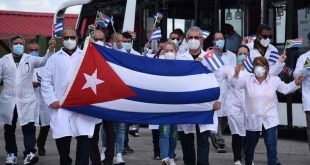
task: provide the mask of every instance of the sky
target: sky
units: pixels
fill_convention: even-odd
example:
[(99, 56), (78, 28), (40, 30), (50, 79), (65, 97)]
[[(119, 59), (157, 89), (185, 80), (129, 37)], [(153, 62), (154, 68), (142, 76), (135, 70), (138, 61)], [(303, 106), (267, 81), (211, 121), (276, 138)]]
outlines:
[[(4, 10), (21, 11), (33, 12), (37, 12), (54, 13), (57, 9), (59, 5), (60, 4), (70, 0), (0, 0), (0, 10)], [(80, 11), (81, 7), (80, 5), (78, 6), (71, 7), (66, 10), (66, 13), (71, 13), (78, 14)]]

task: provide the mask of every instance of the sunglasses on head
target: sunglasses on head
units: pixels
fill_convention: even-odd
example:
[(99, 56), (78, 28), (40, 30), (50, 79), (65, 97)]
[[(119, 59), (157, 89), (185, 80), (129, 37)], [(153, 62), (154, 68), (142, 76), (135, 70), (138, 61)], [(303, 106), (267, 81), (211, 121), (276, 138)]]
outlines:
[(66, 40), (70, 40), (68, 39), (72, 40), (75, 40), (76, 38), (76, 36), (64, 36), (63, 39)]
[(198, 36), (189, 36), (188, 39), (196, 39), (197, 40), (201, 38)]

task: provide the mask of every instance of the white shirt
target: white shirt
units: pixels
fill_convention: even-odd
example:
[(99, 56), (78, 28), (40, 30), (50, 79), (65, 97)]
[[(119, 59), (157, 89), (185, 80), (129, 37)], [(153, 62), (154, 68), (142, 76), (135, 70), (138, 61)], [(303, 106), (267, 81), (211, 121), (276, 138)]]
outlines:
[(279, 118), (277, 110), (277, 106), (278, 102), (276, 95), (276, 91), (285, 94), (291, 93), (295, 91), (299, 88), (294, 81), (286, 85), (283, 81), (281, 81), (279, 77), (275, 76), (269, 76), (260, 84), (256, 78), (254, 74), (250, 76), (247, 76), (243, 78), (238, 79), (234, 79), (232, 82), (236, 89), (245, 89), (245, 126), (246, 130), (253, 131), (262, 131), (262, 124), (266, 130), (273, 127), (279, 125)]
[[(218, 122), (217, 114), (215, 113), (214, 112), (213, 120), (213, 124), (199, 124), (199, 130), (200, 132), (204, 132), (208, 130), (211, 130), (213, 132), (217, 132)], [(195, 124), (182, 124), (178, 125), (178, 131), (184, 131), (185, 134), (192, 133), (196, 133), (196, 129)], [(191, 54), (190, 54), (188, 50), (185, 53), (181, 54), (177, 54), (176, 59), (177, 60), (194, 60), (194, 59)], [(201, 48), (201, 52), (199, 56), (205, 55), (205, 53)]]
[[(42, 95), (47, 105), (49, 105), (54, 102), (62, 100), (69, 85), (73, 77), (76, 73), (83, 54), (82, 49), (81, 51), (78, 47), (75, 52), (70, 56), (65, 52), (62, 49), (55, 53), (47, 62), (42, 73), (42, 78), (41, 87)], [(93, 135), (95, 125), (100, 119), (95, 118), (84, 115), (60, 108), (56, 110), (51, 108), (51, 117), (50, 126), (52, 130), (53, 136), (54, 139), (61, 138), (67, 136), (77, 136), (86, 135), (91, 138)]]
[(297, 61), (295, 70), (294, 71), (294, 77), (296, 77), (300, 74), (303, 73), (304, 77), (304, 79), (302, 83), (302, 94), (303, 110), (306, 111), (310, 111), (310, 71), (308, 70), (303, 69), (305, 62), (308, 59), (306, 58), (310, 58), (310, 51), (308, 51), (300, 56)]
[[(282, 70), (284, 65), (286, 64), (284, 63), (280, 63), (277, 61), (276, 63), (271, 65), (269, 64), (270, 69), (269, 70), (269, 74), (273, 76), (276, 76), (281, 73)], [(249, 44), (245, 44), (249, 47), (250, 51), (250, 56), (252, 59), (253, 60), (257, 57), (262, 56), (258, 50), (259, 49), (254, 48), (254, 43), (247, 43)], [(269, 55), (270, 57), (271, 51), (279, 52), (278, 51), (276, 47), (275, 47), (271, 44), (268, 45), (264, 58), (265, 57), (268, 61)]]

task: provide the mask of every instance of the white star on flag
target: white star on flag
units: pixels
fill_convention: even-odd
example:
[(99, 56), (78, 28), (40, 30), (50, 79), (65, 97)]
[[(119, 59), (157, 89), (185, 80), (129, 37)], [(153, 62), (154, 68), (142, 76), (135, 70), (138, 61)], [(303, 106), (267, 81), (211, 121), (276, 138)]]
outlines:
[(97, 78), (97, 68), (91, 76), (87, 74), (84, 73), (84, 76), (87, 82), (85, 84), (82, 88), (82, 89), (91, 88), (94, 93), (96, 94), (96, 86), (99, 84), (104, 83), (104, 81)]

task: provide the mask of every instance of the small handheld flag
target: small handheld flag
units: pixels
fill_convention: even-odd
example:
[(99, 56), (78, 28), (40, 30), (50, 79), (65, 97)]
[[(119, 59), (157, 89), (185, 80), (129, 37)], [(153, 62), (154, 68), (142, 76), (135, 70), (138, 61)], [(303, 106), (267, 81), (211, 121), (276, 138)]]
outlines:
[(204, 55), (204, 59), (206, 60), (209, 65), (211, 70), (214, 71), (218, 70), (218, 69), (224, 65), (224, 63), (220, 57), (221, 56), (217, 55), (214, 51), (214, 49), (210, 51), (209, 51)]
[(278, 60), (281, 55), (279, 53), (275, 51), (271, 51), (270, 55), (268, 59), (269, 64), (275, 64)]
[(283, 66), (282, 72), (284, 73), (289, 77), (293, 76), (292, 75), (292, 71), (293, 73), (292, 69), (291, 69), (285, 65), (286, 66)]
[(300, 48), (302, 45), (303, 38), (298, 38), (294, 39), (290, 39), (286, 41), (285, 49), (292, 48)]
[(255, 39), (256, 39), (256, 35), (253, 35), (249, 36), (243, 37), (242, 44), (253, 43), (254, 43)]
[(309, 71), (310, 71), (310, 58), (309, 56), (305, 62), (304, 66), (304, 70), (305, 69)]
[(157, 29), (159, 30), (155, 30), (152, 34), (150, 38), (150, 42), (152, 40), (158, 40), (162, 38), (161, 29)]
[(53, 36), (55, 37), (59, 37), (61, 36), (64, 29), (64, 22), (63, 18), (57, 18), (56, 21), (55, 25), (54, 23), (53, 32)]
[(206, 30), (202, 30), (202, 34), (204, 39), (206, 39), (210, 34), (210, 32)]
[(96, 19), (95, 22), (96, 26), (100, 26), (102, 28), (106, 28), (110, 22), (110, 17), (106, 16), (106, 15), (99, 11), (97, 11)]
[(248, 72), (251, 73), (253, 72), (254, 64), (253, 66), (253, 61), (250, 56), (251, 55), (249, 55), (245, 56), (245, 58), (243, 60), (243, 64)]
[(114, 18), (115, 17), (111, 16), (110, 20), (114, 33), (116, 33), (114, 26)]

